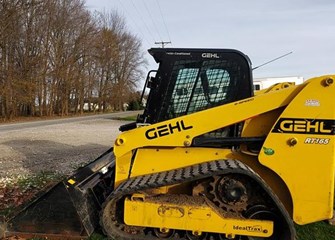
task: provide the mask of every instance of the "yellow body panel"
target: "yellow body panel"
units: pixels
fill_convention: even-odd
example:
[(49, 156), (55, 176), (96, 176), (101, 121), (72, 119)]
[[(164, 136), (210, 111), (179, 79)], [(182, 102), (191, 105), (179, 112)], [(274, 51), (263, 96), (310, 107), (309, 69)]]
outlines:
[[(281, 128), (288, 131), (292, 128), (292, 132), (273, 133), (269, 134), (263, 146), (268, 149), (273, 149), (274, 154), (270, 155), (263, 150), (259, 157), (261, 163), (268, 167), (280, 175), (290, 190), (293, 201), (293, 217), (295, 221), (300, 224), (304, 224), (320, 220), (332, 218), (333, 214), (335, 164), (334, 157), (335, 144), (334, 133), (330, 132), (328, 135), (321, 122), (316, 121), (319, 119), (324, 119), (335, 120), (335, 84), (326, 87), (322, 84), (323, 78), (318, 78), (308, 82), (302, 93), (298, 94), (284, 111), (280, 117), (285, 119), (294, 118), (299, 120), (287, 120), (281, 124)], [(317, 128), (320, 133), (324, 130), (325, 134), (319, 134), (313, 133)], [(312, 122), (307, 120), (312, 118)]]
[[(335, 121), (335, 102), (333, 98), (335, 94), (335, 84), (324, 80), (330, 78), (335, 79), (335, 76), (325, 76), (313, 79), (301, 85), (294, 86), (258, 95), (254, 97), (162, 122), (148, 126), (140, 127), (121, 134), (115, 142), (114, 151), (116, 158), (116, 186), (130, 177), (174, 169), (218, 159), (237, 159), (247, 164), (262, 177), (285, 205), (288, 212), (292, 214), (293, 220), (300, 224), (304, 224), (333, 217), (335, 165), (334, 156), (335, 145), (334, 132), (329, 133), (327, 127), (320, 122), (317, 128), (322, 134), (311, 134), (305, 131), (308, 127), (309, 131), (314, 127), (303, 119), (325, 119)], [(226, 149), (194, 148), (190, 146), (194, 137), (213, 131), (232, 124), (247, 121), (241, 136), (266, 136), (266, 140), (260, 153), (253, 156), (244, 148), (246, 154)], [(278, 117), (282, 119), (297, 119), (292, 133), (276, 132), (272, 131)], [(284, 122), (282, 128), (291, 129), (290, 122)], [(310, 143), (319, 138), (318, 143)], [(291, 203), (293, 210), (288, 207)], [(310, 137), (311, 141), (306, 142)]]
[[(140, 127), (123, 133), (116, 139), (114, 147), (114, 153), (116, 157), (120, 157), (125, 154), (135, 149), (142, 147), (151, 147), (155, 146), (166, 147), (184, 147), (190, 146), (193, 138), (202, 134), (236, 123), (240, 122), (258, 115), (275, 109), (288, 104), (303, 87), (303, 85), (299, 85), (290, 88), (265, 94), (220, 106), (169, 120), (148, 126)], [(147, 139), (146, 134), (152, 137), (156, 134), (157, 138)], [(179, 125), (179, 129), (175, 128)]]
[(132, 177), (159, 172), (180, 168), (200, 163), (221, 159), (229, 159), (233, 158), (233, 154), (230, 149), (204, 148), (183, 148), (177, 147), (175, 148), (158, 148), (154, 149), (150, 148), (145, 148), (139, 149), (136, 155), (131, 176)]
[(230, 237), (234, 237), (236, 235), (243, 235), (265, 237), (271, 236), (273, 232), (273, 222), (269, 221), (249, 219), (243, 219), (225, 218), (215, 211), (210, 208), (207, 204), (197, 205), (189, 205), (186, 203), (176, 204), (172, 203), (139, 201), (127, 199), (125, 201), (125, 208), (124, 220), (126, 224), (136, 226), (147, 226), (166, 230), (171, 229), (178, 229), (191, 231), (200, 235), (203, 232), (213, 232), (225, 234)]
[(121, 157), (117, 158), (116, 168), (115, 175), (115, 186), (118, 186), (119, 184), (120, 183), (129, 177), (130, 172), (130, 168), (132, 156), (132, 152), (128, 152), (128, 153), (124, 155)]

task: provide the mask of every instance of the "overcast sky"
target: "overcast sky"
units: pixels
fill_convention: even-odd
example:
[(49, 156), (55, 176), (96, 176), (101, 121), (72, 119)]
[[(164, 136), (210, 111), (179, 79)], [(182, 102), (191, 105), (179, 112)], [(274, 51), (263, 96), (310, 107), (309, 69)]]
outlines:
[[(173, 43), (167, 47), (202, 48), (232, 48), (240, 50), (249, 56), (254, 67), (289, 52), (294, 52), (286, 57), (254, 71), (254, 77), (302, 76), (306, 79), (315, 76), (327, 74), (335, 74), (335, 0), (229, 0), (98, 0), (86, 0), (87, 9), (102, 11), (117, 10), (125, 19), (130, 31), (143, 40), (143, 50), (159, 46), (154, 44), (155, 41), (169, 41)], [(149, 68), (157, 68), (147, 52), (146, 56), (149, 60)]]

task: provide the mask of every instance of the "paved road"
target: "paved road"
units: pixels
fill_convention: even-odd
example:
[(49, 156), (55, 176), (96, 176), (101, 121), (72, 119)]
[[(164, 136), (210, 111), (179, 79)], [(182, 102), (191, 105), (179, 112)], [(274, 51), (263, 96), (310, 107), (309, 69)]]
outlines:
[(136, 115), (142, 112), (143, 111), (127, 111), (123, 112), (119, 112), (106, 114), (102, 114), (86, 116), (74, 117), (58, 119), (48, 120), (41, 120), (29, 122), (2, 124), (0, 126), (0, 133), (3, 133), (9, 131), (15, 130), (19, 130), (29, 128), (39, 127), (52, 125), (66, 123), (70, 123), (88, 120), (99, 119), (112, 119), (120, 117), (124, 117)]
[(7, 177), (14, 178), (17, 176), (38, 173), (42, 171), (54, 171), (66, 175), (70, 174), (76, 168), (93, 160), (112, 146), (116, 138), (120, 133), (118, 129), (120, 126), (130, 122), (124, 121), (112, 120), (116, 118), (136, 115), (141, 112), (121, 112), (109, 114), (105, 114), (49, 120), (0, 125), (0, 182)]

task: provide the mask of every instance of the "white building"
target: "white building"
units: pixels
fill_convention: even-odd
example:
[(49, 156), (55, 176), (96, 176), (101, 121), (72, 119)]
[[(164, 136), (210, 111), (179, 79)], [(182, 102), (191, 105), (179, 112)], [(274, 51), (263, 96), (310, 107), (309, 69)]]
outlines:
[(264, 89), (269, 87), (273, 85), (273, 84), (287, 82), (294, 82), (296, 86), (297, 85), (300, 84), (304, 82), (304, 78), (302, 77), (290, 76), (292, 77), (275, 77), (259, 78), (255, 78), (253, 81), (254, 89), (255, 91)]

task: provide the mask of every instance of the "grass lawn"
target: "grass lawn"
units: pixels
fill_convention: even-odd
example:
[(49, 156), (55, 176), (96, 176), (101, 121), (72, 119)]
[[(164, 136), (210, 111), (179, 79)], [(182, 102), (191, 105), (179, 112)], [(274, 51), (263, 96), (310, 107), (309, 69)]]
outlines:
[(119, 117), (113, 118), (116, 120), (131, 121), (136, 121), (137, 117), (137, 115), (133, 116), (123, 117)]
[(297, 240), (335, 240), (335, 226), (330, 225), (326, 222), (319, 222), (315, 223), (302, 226), (296, 226), (297, 234)]

